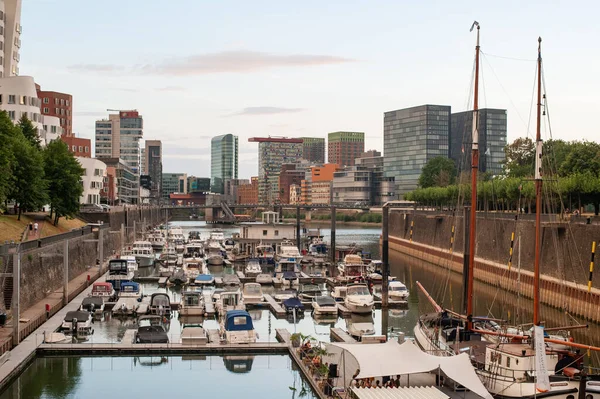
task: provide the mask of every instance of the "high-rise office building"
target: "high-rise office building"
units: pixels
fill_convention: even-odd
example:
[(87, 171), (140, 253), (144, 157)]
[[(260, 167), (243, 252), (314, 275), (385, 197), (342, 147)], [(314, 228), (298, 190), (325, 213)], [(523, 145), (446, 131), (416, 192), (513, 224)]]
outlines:
[(231, 134), (217, 136), (212, 138), (211, 143), (211, 192), (224, 194), (224, 184), (225, 180), (234, 179), (238, 179), (238, 137)]
[(112, 114), (106, 119), (96, 121), (95, 142), (95, 154), (96, 158), (108, 158), (112, 157), (122, 159), (139, 178), (140, 171), (140, 146), (139, 142), (143, 135), (143, 117), (135, 110), (129, 111), (121, 111), (117, 114)]
[(207, 177), (188, 176), (187, 181), (187, 193), (207, 193), (211, 191), (211, 179)]
[(334, 132), (328, 134), (328, 163), (337, 164), (341, 166), (351, 166), (355, 164), (354, 161), (358, 157), (364, 152), (364, 132)]
[(161, 196), (163, 200), (170, 200), (170, 194), (176, 193), (183, 194), (187, 194), (187, 173), (162, 173), (162, 181)]
[[(504, 148), (507, 143), (507, 115), (506, 110), (485, 108), (478, 111), (478, 118), (479, 148), (480, 152), (479, 165), (480, 172), (486, 172), (496, 175), (502, 173), (502, 163), (505, 158)], [(466, 171), (470, 169), (471, 161), (472, 133), (473, 111), (466, 111), (451, 114), (451, 123), (449, 145), (449, 157), (455, 161), (459, 171)]]
[(423, 167), (430, 159), (441, 156), (448, 157), (449, 144), (450, 114), (451, 110), (450, 106), (436, 105), (424, 105), (415, 107), (387, 112), (384, 113), (384, 169), (386, 177), (395, 177), (396, 195), (402, 195), (417, 188), (419, 176)]
[(291, 163), (295, 163), (302, 158), (303, 146), (303, 140), (299, 138), (273, 138), (275, 137), (261, 138), (255, 137), (249, 139), (249, 142), (255, 142), (259, 143), (259, 157), (258, 174), (259, 172), (258, 187), (259, 193), (258, 198), (260, 203), (273, 203), (279, 201), (280, 190), (279, 189), (279, 176), (282, 164)]
[(69, 137), (73, 135), (72, 128), (72, 104), (73, 102), (72, 95), (53, 91), (42, 91), (40, 85), (36, 84), (37, 97), (41, 100), (41, 113), (44, 115), (53, 116), (59, 118), (61, 127), (63, 131), (63, 135)]
[(4, 0), (0, 2), (0, 36), (3, 40), (0, 49), (1, 58), (0, 65), (1, 63), (0, 77), (19, 76), (19, 68), (21, 40), (20, 37), (22, 31), (21, 20), (21, 0)]
[(302, 137), (303, 143), (303, 153), (302, 157), (306, 160), (313, 163), (318, 163), (320, 164), (325, 163), (325, 139), (316, 137)]
[(162, 183), (162, 142), (159, 140), (146, 140), (144, 151), (145, 155), (144, 160), (144, 167), (145, 174), (149, 175), (151, 180), (150, 197), (155, 200), (157, 200), (161, 197)]

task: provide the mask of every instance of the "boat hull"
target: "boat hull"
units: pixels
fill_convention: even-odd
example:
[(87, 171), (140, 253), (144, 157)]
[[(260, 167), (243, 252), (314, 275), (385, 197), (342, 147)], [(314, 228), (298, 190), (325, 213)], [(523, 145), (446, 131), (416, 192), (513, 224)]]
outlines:
[(222, 256), (209, 256), (207, 260), (207, 264), (211, 266), (219, 266), (223, 265), (224, 261)]
[(202, 316), (206, 313), (204, 307), (198, 306), (190, 306), (188, 307), (181, 307), (179, 311), (180, 316)]
[(316, 315), (337, 315), (338, 313), (338, 309), (333, 307), (317, 307), (313, 306), (313, 313)]
[(154, 265), (155, 258), (153, 257), (140, 256), (136, 255), (135, 258), (137, 263), (139, 267), (150, 267)]

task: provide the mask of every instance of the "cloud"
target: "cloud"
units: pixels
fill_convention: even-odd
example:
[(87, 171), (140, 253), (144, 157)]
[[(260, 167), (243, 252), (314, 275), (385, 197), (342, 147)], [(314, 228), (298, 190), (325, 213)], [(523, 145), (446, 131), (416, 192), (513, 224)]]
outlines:
[(181, 76), (199, 75), (221, 73), (246, 73), (281, 67), (299, 67), (329, 65), (353, 62), (357, 60), (348, 58), (330, 55), (300, 54), (276, 54), (256, 51), (241, 50), (237, 51), (229, 51), (192, 55), (185, 57), (167, 59), (155, 64), (138, 65), (131, 67), (127, 67), (111, 64), (76, 64), (68, 67), (71, 71), (78, 72), (113, 73), (118, 71), (133, 74), (151, 74)]
[(170, 92), (180, 91), (184, 91), (185, 89), (184, 87), (180, 86), (164, 86), (166, 87), (155, 88), (156, 91), (167, 92), (172, 91)]
[(86, 72), (107, 73), (121, 71), (125, 68), (121, 66), (110, 64), (76, 64), (74, 65), (68, 66), (68, 70), (69, 69), (76, 72)]
[(226, 117), (248, 115), (252, 116), (257, 115), (269, 115), (287, 113), (294, 113), (303, 111), (305, 109), (299, 108), (286, 108), (282, 107), (262, 106), (255, 107), (247, 107), (240, 111), (232, 114), (224, 115)]

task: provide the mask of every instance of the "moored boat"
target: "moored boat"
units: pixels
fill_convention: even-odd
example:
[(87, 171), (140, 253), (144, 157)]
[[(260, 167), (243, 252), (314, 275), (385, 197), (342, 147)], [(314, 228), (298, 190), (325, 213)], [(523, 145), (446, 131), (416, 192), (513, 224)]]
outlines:
[(258, 283), (246, 283), (244, 285), (242, 295), (245, 303), (252, 304), (260, 303), (265, 299), (263, 294), (261, 285)]
[(180, 316), (200, 316), (205, 314), (205, 308), (204, 297), (201, 291), (183, 291), (181, 294), (181, 299), (180, 303), (179, 312)]
[(322, 296), (317, 296), (313, 297), (312, 302), (313, 313), (316, 315), (338, 315), (338, 309), (336, 301), (332, 297), (328, 296), (324, 296), (320, 295)]
[(244, 310), (229, 310), (224, 316), (221, 330), (225, 338), (227, 343), (243, 344), (256, 342), (257, 335), (254, 329), (252, 319), (249, 313)]
[(344, 301), (344, 305), (350, 312), (355, 313), (366, 313), (370, 314), (372, 311), (374, 303), (374, 300), (366, 284), (349, 284), (347, 288), (346, 296)]

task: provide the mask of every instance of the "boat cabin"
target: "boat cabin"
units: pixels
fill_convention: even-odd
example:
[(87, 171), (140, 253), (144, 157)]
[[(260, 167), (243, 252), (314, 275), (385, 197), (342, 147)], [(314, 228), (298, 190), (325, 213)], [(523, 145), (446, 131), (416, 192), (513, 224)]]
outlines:
[(229, 332), (246, 331), (250, 331), (254, 329), (252, 319), (250, 315), (247, 311), (241, 310), (231, 310), (226, 313), (225, 321), (224, 326), (225, 330)]
[(92, 287), (91, 296), (94, 296), (106, 298), (110, 299), (114, 297), (115, 295), (116, 294), (112, 284), (108, 282), (96, 282), (98, 283), (94, 283)]
[(153, 293), (150, 300), (149, 310), (150, 314), (159, 315), (165, 315), (170, 317), (171, 313), (171, 308), (170, 299), (167, 293)]
[(136, 297), (140, 296), (140, 287), (138, 283), (132, 281), (129, 281), (121, 283), (120, 297)]
[(127, 275), (129, 271), (128, 268), (128, 260), (126, 259), (111, 259), (109, 262), (109, 268), (108, 266), (109, 275)]

